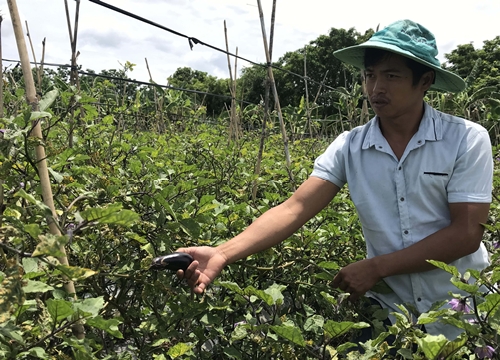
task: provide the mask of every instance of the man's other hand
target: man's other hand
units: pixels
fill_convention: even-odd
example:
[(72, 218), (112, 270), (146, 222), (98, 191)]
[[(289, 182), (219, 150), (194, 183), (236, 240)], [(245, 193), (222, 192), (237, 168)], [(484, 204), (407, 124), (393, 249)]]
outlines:
[(341, 269), (332, 282), (333, 287), (341, 289), (343, 291), (350, 293), (349, 301), (355, 301), (361, 297), (377, 283), (381, 278), (377, 268), (373, 259), (367, 259), (353, 263)]

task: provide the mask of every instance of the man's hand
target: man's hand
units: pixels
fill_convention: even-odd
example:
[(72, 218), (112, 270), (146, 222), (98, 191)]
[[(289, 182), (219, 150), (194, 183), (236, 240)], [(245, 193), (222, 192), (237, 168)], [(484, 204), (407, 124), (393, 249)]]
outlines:
[(341, 269), (334, 279), (332, 285), (350, 294), (349, 301), (355, 301), (365, 294), (369, 290), (381, 279), (377, 268), (373, 259), (367, 259), (353, 263)]
[(220, 273), (227, 263), (227, 259), (215, 248), (206, 246), (201, 247), (179, 248), (175, 251), (187, 253), (192, 256), (194, 260), (186, 270), (185, 272), (181, 270), (177, 270), (177, 277), (180, 279), (185, 279), (194, 292), (201, 295), (205, 289)]

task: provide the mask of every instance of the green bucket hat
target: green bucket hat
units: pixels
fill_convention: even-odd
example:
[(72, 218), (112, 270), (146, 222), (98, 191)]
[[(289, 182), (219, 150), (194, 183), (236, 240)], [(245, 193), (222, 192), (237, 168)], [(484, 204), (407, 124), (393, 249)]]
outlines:
[(463, 79), (457, 75), (442, 68), (439, 61), (436, 57), (438, 52), (434, 35), (424, 27), (419, 24), (409, 20), (400, 20), (375, 33), (370, 39), (362, 44), (335, 51), (333, 54), (340, 60), (361, 69), (364, 69), (364, 54), (366, 48), (375, 48), (384, 50), (404, 56), (427, 66), (435, 71), (435, 81), (431, 88), (432, 89), (454, 92), (459, 92), (465, 89), (465, 83)]

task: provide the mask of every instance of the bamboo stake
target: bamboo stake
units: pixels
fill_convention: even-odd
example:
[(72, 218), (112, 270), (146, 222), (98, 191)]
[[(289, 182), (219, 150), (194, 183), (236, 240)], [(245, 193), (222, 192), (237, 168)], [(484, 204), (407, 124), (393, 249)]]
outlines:
[(266, 52), (266, 59), (268, 66), (268, 72), (274, 97), (282, 134), (287, 170), (290, 179), (294, 188), (295, 188), (295, 183), (291, 169), (291, 163), (289, 150), (288, 145), (288, 139), (285, 127), (278, 95), (271, 65), (271, 61), (267, 39), (265, 26), (262, 8), (260, 0), (257, 0), (261, 25), (265, 54)]
[[(261, 169), (261, 165), (265, 143), (265, 140), (267, 136), (267, 124), (269, 117), (269, 103), (270, 91), (271, 83), (270, 85), (269, 73), (266, 79), (265, 95), (264, 102), (264, 115), (262, 124), (261, 135), (258, 154), (254, 175), (259, 176)], [(271, 62), (272, 60), (272, 54), (274, 38), (274, 30), (276, 10), (276, 0), (273, 0), (273, 5), (271, 19), (270, 37), (269, 44), (269, 56)], [(254, 180), (252, 190), (252, 200), (255, 201), (257, 192), (257, 180)]]
[(238, 116), (237, 109), (237, 98), (236, 100), (237, 92), (237, 69), (238, 51), (238, 47), (236, 47), (235, 55), (234, 71), (233, 92), (234, 96), (232, 100), (233, 102), (234, 100), (234, 106), (232, 106), (232, 114), (234, 121), (236, 140), (240, 140), (239, 139), (242, 135), (241, 127), (240, 124), (240, 120)]
[[(51, 210), (52, 216), (47, 217), (47, 224), (49, 225), (50, 233), (56, 236), (62, 236), (57, 223), (57, 215), (54, 204), (46, 159), (45, 150), (42, 144), (42, 134), (40, 120), (35, 120), (32, 125), (33, 128), (30, 135), (35, 138), (39, 139), (39, 144), (35, 146), (35, 151), (37, 162), (37, 166), (42, 192), (43, 201)], [(26, 44), (24, 38), (18, 10), (16, 0), (7, 0), (21, 63), (26, 90), (26, 100), (31, 107), (32, 111), (39, 111), (39, 105), (32, 74)], [(82, 323), (77, 323), (72, 326), (73, 332), (78, 339), (83, 339), (85, 335)], [(76, 300), (76, 293), (73, 281), (67, 279), (64, 285), (66, 292)], [(68, 265), (68, 261), (65, 248), (61, 246), (60, 251), (65, 255), (58, 259), (61, 264)]]
[(35, 51), (34, 50), (32, 41), (29, 29), (28, 23), (29, 22), (25, 21), (27, 34), (26, 35), (29, 41), (35, 65), (36, 72), (37, 74), (38, 92), (40, 95), (40, 97), (42, 93), (41, 86), (41, 79), (40, 70), (37, 63)]
[(319, 86), (318, 91), (316, 95), (313, 103), (316, 104), (317, 104), (317, 100), (320, 94), (322, 87), (323, 86), (329, 71), (328, 69), (325, 73), (325, 74), (322, 81)]
[(46, 46), (45, 48), (46, 43), (46, 39), (45, 36), (42, 42), (42, 56), (40, 66), (40, 71), (41, 77), (40, 79), (41, 83), (40, 87), (42, 90), (40, 91), (43, 91), (42, 87), (43, 83), (42, 81), (43, 79), (44, 62), (45, 56), (45, 52)]
[(307, 48), (305, 48), (304, 55), (304, 80), (305, 86), (306, 100), (305, 98), (306, 106), (306, 113), (308, 125), (309, 133), (309, 137), (313, 138), (312, 137), (312, 127), (310, 111), (309, 104), (308, 82), (307, 79), (307, 64), (306, 66), (307, 60)]
[(68, 5), (67, 0), (63, 0), (65, 1), (65, 5), (67, 20), (70, 37), (71, 50), (72, 52), (71, 61), (70, 83), (78, 87), (79, 89), (79, 81), (76, 61), (77, 59), (77, 53), (76, 49), (77, 45), (78, 25), (79, 21), (79, 16), (80, 0), (76, 0), (75, 18), (73, 34), (72, 31), (70, 21)]
[[(156, 90), (156, 87), (153, 86), (153, 90), (155, 102), (155, 110), (158, 116), (159, 113), (158, 124), (158, 128), (157, 128), (160, 133), (164, 133), (164, 128), (163, 113), (162, 111), (160, 101), (159, 103), (157, 94)], [(151, 73), (147, 58), (145, 58), (145, 61), (151, 84), (152, 83), (154, 83)]]
[(238, 136), (235, 121), (235, 97), (236, 99), (234, 80), (232, 70), (229, 53), (229, 49), (227, 31), (226, 22), (224, 19), (224, 29), (226, 49), (227, 54), (228, 68), (230, 77), (229, 90), (230, 88), (231, 98), (230, 123), (229, 128), (229, 141), (233, 140), (238, 141)]

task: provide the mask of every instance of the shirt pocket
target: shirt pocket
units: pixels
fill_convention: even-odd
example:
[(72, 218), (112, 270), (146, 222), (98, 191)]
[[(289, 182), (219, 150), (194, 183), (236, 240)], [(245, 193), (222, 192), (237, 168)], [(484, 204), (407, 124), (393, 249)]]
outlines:
[(444, 200), (447, 199), (447, 188), (450, 178), (450, 172), (444, 171), (423, 171), (419, 178), (420, 191), (423, 193), (428, 194), (428, 199), (432, 201), (440, 199)]

